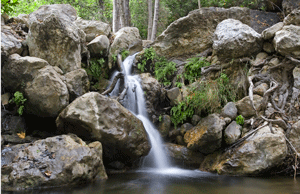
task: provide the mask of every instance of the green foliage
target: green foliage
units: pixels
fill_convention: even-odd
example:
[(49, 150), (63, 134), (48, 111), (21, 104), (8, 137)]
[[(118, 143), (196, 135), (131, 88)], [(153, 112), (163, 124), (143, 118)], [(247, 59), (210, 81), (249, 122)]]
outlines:
[(103, 75), (103, 70), (105, 62), (106, 61), (102, 58), (98, 59), (93, 59), (89, 62), (90, 64), (90, 65), (88, 69), (86, 69), (87, 74), (92, 76), (97, 79), (100, 79)]
[(193, 116), (194, 112), (200, 115), (202, 114), (207, 115), (211, 113), (219, 111), (228, 101), (235, 101), (235, 97), (236, 93), (234, 87), (229, 83), (229, 79), (226, 74), (221, 73), (221, 75), (218, 79), (211, 81), (205, 81), (195, 82), (193, 87), (190, 89), (189, 94), (184, 100), (180, 102), (176, 105), (172, 107), (170, 114), (171, 114), (171, 119), (175, 127), (180, 123), (182, 123)]
[(185, 70), (184, 77), (190, 82), (188, 83), (192, 83), (194, 82), (200, 77), (201, 73), (201, 68), (207, 66), (211, 65), (210, 64), (209, 62), (205, 61), (205, 58), (200, 57), (196, 57), (188, 59), (188, 63), (185, 66)]
[(121, 52), (122, 60), (123, 62), (129, 55), (129, 51), (128, 50), (124, 50)]
[[(138, 63), (138, 69), (143, 73), (145, 72), (147, 63), (149, 64), (153, 64), (154, 60), (158, 58), (157, 57), (155, 50), (151, 47), (150, 48), (146, 48), (144, 51), (144, 54), (142, 56), (141, 61), (142, 62)], [(147, 70), (150, 71), (150, 69)]]
[(13, 13), (14, 7), (15, 7), (19, 4), (18, 0), (2, 0), (1, 3), (1, 14), (6, 13), (9, 15), (12, 11)]
[(240, 115), (236, 117), (236, 123), (242, 126), (243, 126), (244, 122), (244, 117), (241, 115)]
[(157, 80), (161, 83), (166, 86), (171, 84), (170, 77), (177, 71), (176, 67), (176, 63), (168, 61), (168, 60), (163, 57), (160, 57), (158, 61), (155, 64), (155, 76)]
[(18, 91), (14, 93), (14, 97), (8, 102), (13, 103), (15, 103), (17, 105), (18, 109), (17, 111), (20, 116), (23, 114), (24, 109), (24, 105), (27, 100), (28, 99), (24, 98), (23, 94), (20, 92)]

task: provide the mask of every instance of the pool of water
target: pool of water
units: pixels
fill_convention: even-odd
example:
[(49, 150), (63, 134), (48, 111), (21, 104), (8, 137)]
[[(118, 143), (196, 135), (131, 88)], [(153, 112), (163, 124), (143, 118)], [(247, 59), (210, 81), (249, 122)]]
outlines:
[[(223, 176), (196, 170), (186, 170), (175, 168), (171, 168), (164, 170), (157, 170), (147, 169), (123, 173), (124, 174), (110, 174), (108, 180), (95, 182), (90, 184), (69, 188), (55, 188), (44, 190), (33, 190), (24, 192), (21, 192), (30, 194), (36, 193), (43, 194), (123, 194), (195, 194), (193, 193), (202, 194), (202, 193), (209, 194), (257, 194), (300, 194), (300, 183), (296, 181), (291, 177), (243, 177)], [(15, 193), (21, 193), (19, 192), (12, 192)]]

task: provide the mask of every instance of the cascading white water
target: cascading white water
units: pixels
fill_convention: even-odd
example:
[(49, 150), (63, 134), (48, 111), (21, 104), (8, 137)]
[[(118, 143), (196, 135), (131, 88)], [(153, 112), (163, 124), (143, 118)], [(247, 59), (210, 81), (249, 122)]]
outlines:
[[(153, 161), (153, 167), (159, 169), (166, 169), (170, 167), (168, 159), (165, 153), (164, 153), (162, 140), (159, 133), (155, 128), (151, 122), (149, 121), (147, 112), (145, 106), (144, 93), (143, 91), (137, 75), (131, 75), (132, 66), (134, 61), (135, 55), (127, 57), (124, 61), (122, 65), (122, 72), (124, 75), (124, 81), (128, 88), (127, 93), (124, 99), (124, 106), (138, 117), (142, 121), (145, 128), (147, 132), (152, 146), (151, 150), (149, 154), (145, 159), (147, 164), (150, 163), (146, 161)], [(117, 95), (119, 92), (120, 83), (117, 83), (116, 87), (111, 93), (111, 95)], [(113, 77), (118, 73), (116, 72)]]

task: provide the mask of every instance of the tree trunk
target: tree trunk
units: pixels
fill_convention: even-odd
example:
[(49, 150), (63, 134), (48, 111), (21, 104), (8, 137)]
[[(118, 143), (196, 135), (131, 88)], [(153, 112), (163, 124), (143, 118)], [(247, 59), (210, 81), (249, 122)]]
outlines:
[(124, 0), (124, 6), (125, 20), (125, 26), (131, 26), (131, 18), (129, 6), (129, 0)]
[(153, 2), (152, 0), (148, 0), (148, 27), (147, 40), (151, 40), (152, 31), (153, 19)]
[(119, 12), (118, 1), (120, 0), (113, 0), (113, 32), (116, 33), (119, 29)]
[(198, 4), (200, 10), (201, 7), (201, 0), (198, 0)]
[(120, 16), (120, 28), (122, 28), (126, 26), (125, 22), (125, 18), (124, 5), (124, 0), (118, 0), (118, 4)]
[(151, 40), (154, 41), (156, 37), (157, 32), (157, 28), (159, 13), (159, 5), (160, 1), (159, 0), (155, 0), (154, 14), (153, 23), (152, 31)]

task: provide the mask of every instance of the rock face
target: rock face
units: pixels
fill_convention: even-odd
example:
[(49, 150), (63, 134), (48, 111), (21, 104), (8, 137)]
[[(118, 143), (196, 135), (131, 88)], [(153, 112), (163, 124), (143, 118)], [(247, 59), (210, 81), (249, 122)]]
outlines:
[(300, 26), (290, 25), (286, 26), (284, 26), (283, 29), (277, 32), (273, 40), (273, 44), (275, 48), (276, 51), (285, 56), (290, 55), (297, 57), (299, 57), (300, 55)]
[(81, 67), (81, 55), (83, 43), (85, 42), (85, 33), (78, 27), (73, 23), (77, 18), (76, 14), (76, 10), (71, 6), (62, 4), (62, 5), (55, 4), (53, 5), (47, 5), (41, 6), (38, 10), (34, 12), (29, 15), (29, 31), (27, 39), (29, 50), (30, 56), (38, 57), (44, 59), (49, 62), (50, 65), (60, 67), (64, 73), (77, 69)]
[(147, 134), (142, 123), (142, 122), (115, 100), (106, 97), (96, 92), (90, 92), (76, 99), (66, 108), (61, 112), (56, 121), (59, 132), (64, 133), (74, 133), (86, 140), (96, 140), (101, 142), (104, 147), (104, 157), (111, 162), (120, 160), (124, 163), (130, 163), (139, 158), (148, 154), (150, 148), (150, 144), (148, 140)]
[(165, 148), (166, 152), (168, 155), (172, 160), (174, 162), (178, 165), (182, 166), (183, 167), (194, 167), (198, 168), (204, 159), (205, 156), (202, 154), (198, 152), (187, 149), (186, 146), (179, 145), (170, 143), (166, 143), (168, 144), (165, 144)]
[[(286, 25), (290, 25), (292, 24), (294, 25), (298, 25), (299, 27), (300, 23), (300, 7), (297, 9), (296, 9), (290, 13), (290, 14), (285, 17), (283, 22), (285, 26)], [(299, 2), (300, 4), (300, 1)]]
[(185, 133), (184, 138), (185, 143), (187, 143), (187, 148), (192, 150), (196, 150), (204, 154), (208, 154), (213, 152), (219, 148), (221, 147), (222, 139), (222, 131), (225, 125), (225, 121), (219, 118), (219, 116), (215, 114), (212, 114), (207, 117), (202, 119), (198, 124), (198, 125), (193, 128)]
[(250, 27), (237, 20), (232, 19), (228, 19), (223, 21), (218, 25), (214, 34), (213, 43), (213, 50), (219, 58), (237, 58), (245, 56), (250, 56), (259, 52), (262, 50), (262, 46), (261, 35), (256, 32)]
[(296, 67), (295, 67), (293, 71), (294, 83), (294, 87), (300, 90), (300, 68)]
[(271, 132), (269, 127), (265, 127), (261, 129), (253, 136), (244, 141), (241, 146), (234, 150), (232, 154), (223, 154), (219, 159), (215, 158), (215, 162), (212, 166), (212, 169), (217, 171), (220, 174), (248, 175), (256, 175), (264, 173), (267, 170), (281, 163), (287, 154), (287, 147), (285, 139), (283, 129), (273, 126), (274, 134)]
[(64, 81), (64, 77), (57, 73), (57, 72), (53, 67), (49, 65), (47, 61), (34, 57), (22, 57), (17, 54), (14, 54), (9, 57), (9, 61), (2, 69), (2, 79), (5, 86), (13, 91), (18, 91), (24, 92), (25, 97), (27, 98), (25, 110), (27, 112), (35, 115), (47, 117), (56, 117), (61, 110), (66, 107), (69, 103), (69, 93), (66, 85)]
[(1, 53), (2, 53), (8, 56), (14, 53), (16, 53), (21, 54), (23, 50), (22, 45), (22, 41), (23, 41), (21, 37), (10, 28), (12, 27), (1, 25)]
[(89, 91), (90, 85), (87, 73), (86, 72), (84, 69), (78, 69), (65, 74), (65, 76), (67, 85), (68, 91), (69, 89), (70, 99), (71, 101), (75, 100), (77, 97), (81, 96)]
[(111, 28), (110, 25), (100, 21), (95, 21), (85, 20), (81, 18), (78, 18), (74, 23), (81, 29), (85, 32), (86, 36), (86, 42), (89, 42), (96, 38), (98, 36), (102, 35), (109, 36), (111, 32)]
[(300, 143), (299, 139), (300, 135), (300, 121), (299, 121), (294, 124), (293, 125), (289, 135), (288, 136), (288, 137), (290, 141), (293, 145), (294, 146), (298, 153), (300, 153)]
[(87, 45), (88, 49), (89, 50), (92, 57), (107, 56), (108, 54), (110, 43), (108, 37), (104, 35), (100, 35), (94, 39)]
[(62, 135), (60, 136), (52, 137), (45, 139), (36, 141), (33, 143), (21, 144), (10, 147), (4, 148), (1, 153), (1, 181), (3, 190), (13, 190), (37, 188), (48, 187), (53, 187), (71, 185), (92, 181), (96, 179), (106, 179), (107, 177), (102, 160), (102, 146), (100, 142), (95, 142), (88, 144), (88, 145), (75, 135)]

